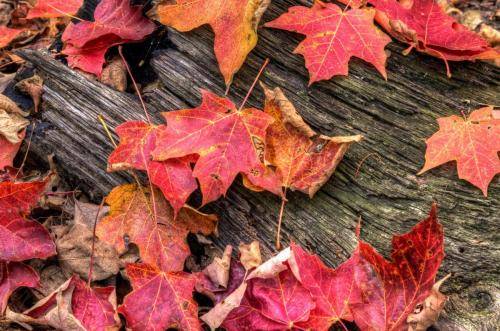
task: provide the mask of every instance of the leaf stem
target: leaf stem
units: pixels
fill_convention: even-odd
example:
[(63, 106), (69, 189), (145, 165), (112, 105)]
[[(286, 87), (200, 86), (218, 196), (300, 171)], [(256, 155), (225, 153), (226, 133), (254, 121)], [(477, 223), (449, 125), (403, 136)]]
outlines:
[(25, 154), (23, 158), (23, 160), (17, 172), (16, 173), (15, 177), (16, 179), (21, 172), (25, 164), (30, 148), (33, 135), (36, 126), (36, 122), (33, 122), (33, 126), (31, 131), (30, 136), (28, 140), (28, 143)]
[(122, 50), (122, 46), (121, 45), (118, 47), (118, 51), (121, 58), (132, 81), (133, 82), (134, 88), (139, 98), (145, 114), (147, 121), (150, 125), (152, 124), (151, 119), (148, 113), (144, 102), (141, 94), (139, 90), (133, 75), (127, 62), (123, 54)]
[(263, 64), (253, 82), (244, 99), (238, 110), (239, 111), (241, 111), (246, 103), (254, 88), (257, 83), (259, 78), (263, 72), (265, 68), (269, 62), (269, 58), (266, 58), (266, 59)]
[(286, 188), (285, 188), (282, 199), (279, 215), (278, 220), (277, 232), (276, 237), (276, 249), (280, 250), (279, 249), (281, 248), (280, 237), (280, 236), (282, 221), (284, 213), (284, 209), (287, 201), (286, 198)]
[(91, 251), (90, 261), (88, 277), (87, 281), (89, 282), (87, 283), (88, 287), (90, 287), (92, 276), (94, 260), (95, 244), (96, 230), (96, 226), (98, 219), (100, 213), (104, 204), (105, 200), (103, 197), (96, 214), (93, 226), (92, 244)]

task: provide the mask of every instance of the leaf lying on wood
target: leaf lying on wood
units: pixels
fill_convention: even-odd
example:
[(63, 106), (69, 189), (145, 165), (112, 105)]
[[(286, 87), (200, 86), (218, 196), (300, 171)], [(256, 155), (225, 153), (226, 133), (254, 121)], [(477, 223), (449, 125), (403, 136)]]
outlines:
[(65, 30), (62, 37), (65, 47), (62, 52), (68, 55), (68, 63), (70, 67), (79, 69), (100, 76), (105, 59), (105, 54), (110, 47), (128, 42), (141, 40), (146, 36), (152, 33), (155, 28), (154, 24), (142, 16), (142, 7), (138, 6), (131, 7), (129, 1), (113, 0), (104, 0), (99, 3), (94, 13), (95, 22), (82, 21), (76, 24), (72, 23)]
[(96, 233), (100, 240), (110, 243), (121, 254), (127, 250), (129, 242), (135, 243), (139, 248), (141, 259), (146, 263), (163, 271), (179, 271), (183, 270), (185, 260), (190, 253), (186, 240), (187, 234), (190, 232), (208, 235), (216, 231), (217, 216), (202, 214), (191, 208), (182, 208), (175, 220), (173, 216), (173, 211), (161, 194), (157, 190), (153, 194), (148, 189), (139, 187), (134, 184), (118, 186), (107, 196), (106, 201), (110, 206), (110, 214), (97, 224)]
[(326, 80), (337, 75), (348, 75), (348, 64), (352, 56), (360, 58), (374, 65), (384, 78), (387, 78), (385, 67), (387, 56), (384, 50), (385, 46), (390, 42), (390, 38), (374, 25), (375, 10), (369, 9), (353, 9), (345, 11), (334, 4), (315, 1), (313, 7), (296, 6), (289, 8), (289, 11), (273, 21), (265, 24), (266, 27), (277, 28), (296, 32), (306, 35), (306, 39), (298, 45), (294, 52), (304, 56), (310, 75), (310, 84), (320, 80)]
[(351, 302), (350, 306), (356, 325), (362, 329), (385, 330), (397, 330), (405, 327), (407, 318), (414, 310), (416, 305), (423, 301), (429, 294), (435, 282), (435, 276), (444, 257), (443, 236), (443, 230), (437, 219), (437, 207), (433, 205), (429, 217), (418, 224), (408, 233), (393, 237), (392, 261), (387, 261), (368, 243), (360, 241), (354, 255), (359, 258), (359, 262), (355, 267), (353, 274), (355, 278), (355, 286), (360, 298), (359, 302)]
[(18, 288), (23, 286), (26, 287), (37, 287), (39, 282), (39, 277), (35, 271), (30, 267), (18, 262), (10, 262), (0, 261), (0, 315), (2, 317), (6, 309), (8, 300), (11, 294)]
[(45, 179), (29, 182), (11, 182), (9, 181), (0, 183), (0, 260), (9, 261), (21, 261), (34, 258), (45, 258), (56, 254), (55, 246), (47, 230), (38, 222), (26, 219), (26, 216), (30, 211), (38, 202), (48, 183), (49, 175)]
[(135, 169), (147, 171), (150, 181), (160, 189), (173, 208), (176, 214), (184, 205), (192, 192), (197, 188), (197, 184), (192, 172), (190, 164), (193, 158), (189, 156), (178, 159), (172, 159), (164, 161), (155, 161), (151, 160), (151, 154), (156, 145), (157, 137), (156, 130), (158, 126), (152, 125), (142, 122), (135, 122), (131, 121), (122, 124), (115, 130), (120, 138), (120, 144), (108, 158), (108, 171)]
[(264, 112), (274, 118), (274, 122), (268, 128), (266, 136), (266, 148), (265, 157), (266, 163), (275, 167), (275, 173), (279, 179), (282, 187), (293, 190), (298, 190), (312, 197), (329, 178), (333, 173), (351, 144), (362, 139), (360, 135), (340, 137), (330, 137), (319, 135), (310, 128), (302, 119), (291, 102), (284, 95), (280, 88), (271, 90), (263, 86), (266, 98)]
[(117, 330), (120, 323), (116, 311), (116, 300), (114, 287), (99, 287), (91, 288), (82, 280), (76, 276), (73, 276), (47, 297), (41, 300), (33, 307), (22, 313), (16, 313), (8, 310), (6, 316), (8, 320), (17, 322), (21, 324), (28, 324), (48, 326), (61, 330), (84, 331), (93, 330), (98, 331), (113, 330)]
[(154, 19), (165, 25), (170, 26), (180, 31), (189, 31), (205, 24), (209, 24), (215, 33), (214, 49), (217, 60), (227, 86), (231, 84), (234, 74), (239, 70), (248, 54), (255, 46), (257, 42), (257, 27), (261, 17), (272, 0), (209, 0), (203, 1), (177, 0), (168, 2), (161, 2), (154, 7), (150, 14)]
[[(253, 108), (238, 110), (232, 102), (225, 98), (221, 98), (207, 91), (202, 91), (202, 104), (196, 108), (162, 113), (168, 124), (157, 129), (157, 138), (158, 144), (153, 152), (153, 158), (160, 161), (183, 157), (194, 154), (200, 155), (193, 170), (194, 177), (198, 178), (203, 196), (203, 204), (213, 201), (225, 194), (237, 175), (243, 173), (257, 179), (261, 178), (265, 171), (264, 164), (263, 166), (266, 129), (272, 121), (272, 117), (257, 109)], [(274, 183), (274, 189), (270, 186), (274, 193), (279, 194)]]
[(427, 146), (424, 166), (419, 174), (450, 161), (457, 161), (458, 177), (464, 179), (480, 189), (486, 197), (489, 184), (496, 174), (500, 173), (500, 160), (498, 154), (500, 150), (500, 112), (490, 106), (475, 110), (465, 119), (455, 115), (438, 119), (439, 131), (426, 140)]
[(148, 331), (165, 330), (169, 328), (175, 328), (188, 331), (201, 330), (201, 326), (198, 319), (198, 307), (192, 296), (196, 281), (193, 275), (183, 272), (164, 272), (147, 264), (129, 264), (126, 269), (127, 273), (132, 285), (133, 291), (126, 296), (123, 303), (118, 310), (126, 319), (128, 328), (134, 331)]
[(28, 14), (27, 19), (40, 18), (52, 18), (75, 15), (83, 3), (83, 0), (36, 0), (36, 3), (34, 7), (30, 9)]
[[(408, 233), (393, 237), (393, 250), (391, 262), (385, 260), (372, 246), (360, 240), (357, 248), (349, 259), (336, 269), (325, 266), (317, 256), (308, 253), (298, 246), (294, 244), (252, 271), (243, 279), (241, 275), (242, 266), (234, 263), (230, 264), (237, 270), (231, 273), (229, 283), (239, 284), (231, 293), (223, 292), (222, 296), (217, 297), (217, 291), (210, 296), (216, 300), (216, 306), (201, 318), (214, 330), (222, 324), (228, 330), (250, 329), (275, 330), (291, 329), (306, 330), (327, 330), (334, 324), (343, 320), (354, 321), (361, 330), (402, 330), (408, 328), (407, 319), (414, 325), (423, 322), (422, 316), (411, 315), (419, 304), (434, 299), (435, 294), (432, 290), (435, 280), (435, 276), (444, 256), (442, 228), (436, 217), (436, 206), (433, 206), (428, 218), (420, 222)], [(212, 287), (201, 278), (197, 289), (202, 288), (205, 294)], [(441, 305), (443, 301), (438, 299)]]
[[(442, 7), (437, 4), (435, 0), (406, 0), (402, 1), (390, 0), (368, 0), (369, 4), (373, 5), (377, 11), (376, 20), (386, 31), (399, 40), (407, 43), (411, 46), (406, 52), (414, 48), (418, 50), (447, 61), (455, 61), (487, 59), (500, 59), (500, 53), (489, 46), (485, 40), (459, 23), (445, 12)], [(446, 62), (448, 75), (450, 75), (448, 66)], [(343, 0), (344, 4), (349, 1)]]

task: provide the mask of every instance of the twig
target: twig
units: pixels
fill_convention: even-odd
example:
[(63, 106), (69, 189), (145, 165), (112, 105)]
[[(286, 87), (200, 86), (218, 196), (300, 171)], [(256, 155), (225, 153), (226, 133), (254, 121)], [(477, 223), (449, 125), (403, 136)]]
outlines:
[(94, 259), (95, 244), (96, 230), (96, 226), (98, 219), (100, 213), (105, 201), (105, 199), (103, 198), (97, 212), (94, 222), (93, 227), (92, 246), (91, 250), (90, 263), (88, 277), (88, 284), (87, 282), (88, 287), (90, 287), (93, 269)]
[(36, 125), (35, 121), (33, 124), (33, 125), (28, 142), (27, 148), (20, 167), (16, 173), (15, 178), (17, 178), (19, 174), (22, 170), (27, 159), (27, 156), (29, 152), (31, 144), (32, 138)]

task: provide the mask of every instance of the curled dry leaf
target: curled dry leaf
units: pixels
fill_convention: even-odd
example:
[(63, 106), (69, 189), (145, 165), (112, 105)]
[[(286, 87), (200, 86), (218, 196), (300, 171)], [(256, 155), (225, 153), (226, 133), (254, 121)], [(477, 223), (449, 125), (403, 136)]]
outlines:
[(439, 289), (443, 282), (451, 276), (449, 274), (442, 279), (435, 283), (432, 288), (428, 297), (424, 301), (424, 302), (418, 305), (413, 313), (408, 316), (407, 321), (409, 325), (408, 331), (425, 331), (435, 323), (438, 319), (440, 314), (443, 309), (448, 297), (440, 292)]
[(240, 257), (240, 261), (244, 268), (248, 271), (257, 267), (262, 264), (262, 259), (260, 249), (260, 245), (258, 241), (254, 241), (249, 244), (240, 243), (239, 248)]
[(294, 52), (304, 56), (310, 76), (310, 84), (320, 80), (325, 80), (337, 75), (348, 75), (348, 64), (352, 56), (360, 58), (374, 65), (384, 78), (388, 78), (385, 67), (387, 56), (384, 49), (391, 39), (374, 25), (375, 10), (371, 9), (353, 9), (344, 11), (338, 6), (332, 3), (325, 3), (321, 1), (315, 1), (313, 7), (296, 6), (289, 8), (289, 11), (273, 21), (266, 23), (264, 26), (292, 31), (306, 35), (306, 39), (298, 45)]
[(265, 158), (267, 163), (275, 167), (275, 173), (282, 187), (293, 190), (298, 190), (309, 195), (311, 198), (330, 177), (333, 173), (351, 144), (362, 139), (360, 135), (340, 137), (329, 137), (317, 134), (305, 123), (293, 105), (278, 87), (272, 91), (262, 84), (266, 98), (264, 111), (274, 119), (267, 131)]
[(16, 75), (16, 73), (6, 74), (0, 73), (0, 93), (2, 93), (13, 80)]
[(17, 144), (13, 144), (7, 140), (7, 139), (0, 135), (0, 170), (2, 170), (6, 167), (12, 167), (14, 159), (18, 152), (24, 138), (26, 130), (24, 130), (19, 133), (20, 140)]
[(498, 155), (500, 147), (500, 111), (495, 110), (490, 106), (475, 110), (466, 118), (455, 115), (438, 119), (439, 131), (426, 140), (427, 147), (425, 157), (425, 163), (419, 174), (451, 161), (456, 161), (459, 178), (466, 180), (481, 190), (486, 197), (489, 184), (496, 174), (500, 173), (500, 159)]
[(120, 57), (116, 56), (105, 66), (99, 79), (102, 83), (111, 87), (116, 90), (123, 92), (127, 89), (127, 70), (123, 61)]
[(232, 249), (232, 245), (227, 245), (221, 258), (215, 257), (211, 264), (208, 265), (203, 271), (204, 274), (209, 277), (212, 282), (218, 287), (222, 287), (226, 288), (228, 284), (229, 278), (229, 272), (231, 259)]
[(34, 112), (38, 112), (39, 107), (41, 99), (43, 87), (43, 79), (37, 75), (33, 75), (33, 76), (22, 80), (16, 84), (16, 88), (23, 93), (28, 95), (32, 98), (34, 106)]
[(243, 64), (247, 56), (257, 43), (257, 28), (262, 15), (272, 0), (210, 0), (202, 1), (176, 0), (159, 2), (150, 12), (150, 16), (164, 25), (170, 26), (182, 32), (189, 31), (205, 24), (209, 24), (215, 33), (214, 51), (227, 87), (231, 84), (234, 75)]

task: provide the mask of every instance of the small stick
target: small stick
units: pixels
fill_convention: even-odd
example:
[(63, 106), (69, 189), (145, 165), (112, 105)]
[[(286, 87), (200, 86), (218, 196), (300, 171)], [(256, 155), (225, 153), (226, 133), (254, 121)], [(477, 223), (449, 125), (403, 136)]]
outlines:
[(96, 230), (96, 226), (98, 219), (100, 213), (105, 201), (105, 199), (103, 198), (97, 212), (94, 222), (93, 227), (92, 246), (91, 250), (90, 263), (88, 277), (88, 281), (87, 286), (90, 287), (93, 269), (94, 259), (95, 244)]
[(135, 80), (133, 76), (129, 66), (123, 55), (122, 48), (121, 44), (118, 48), (118, 51), (121, 58), (133, 83), (134, 87), (135, 90), (139, 98), (145, 114), (146, 116), (147, 122), (152, 125), (151, 119), (148, 113), (144, 102)]
[(28, 138), (28, 143), (25, 155), (24, 154), (23, 160), (20, 167), (16, 173), (15, 178), (17, 178), (17, 177), (22, 170), (27, 159), (27, 155), (28, 155), (32, 139), (33, 134), (36, 126), (36, 124), (34, 121), (33, 126), (30, 135), (29, 140)]
[(98, 116), (98, 119), (101, 123), (105, 131), (108, 136), (108, 137), (116, 149), (117, 147), (117, 145), (105, 121), (103, 116), (100, 113)]
[(269, 58), (266, 58), (266, 59), (263, 64), (252, 84), (245, 97), (241, 105), (238, 110), (240, 112), (247, 101), (253, 90), (258, 81), (259, 78), (263, 72), (265, 68), (269, 62)]

